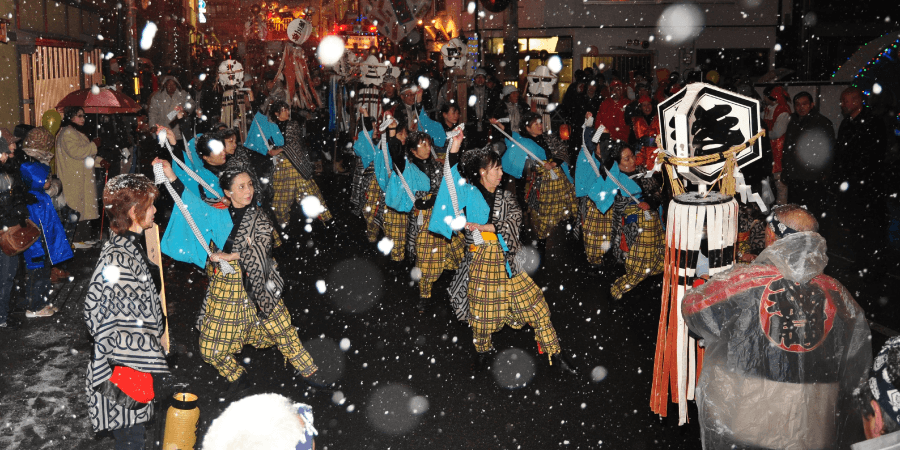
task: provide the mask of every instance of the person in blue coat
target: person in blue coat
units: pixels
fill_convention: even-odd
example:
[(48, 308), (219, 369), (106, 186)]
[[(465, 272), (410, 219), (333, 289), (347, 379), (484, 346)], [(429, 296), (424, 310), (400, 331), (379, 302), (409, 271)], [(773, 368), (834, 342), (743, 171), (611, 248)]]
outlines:
[(37, 202), (28, 205), (29, 218), (41, 231), (41, 237), (23, 253), (27, 272), (26, 281), (26, 318), (51, 317), (57, 310), (49, 301), (48, 295), (51, 287), (50, 275), (52, 266), (71, 259), (74, 255), (61, 221), (53, 205), (52, 199), (44, 190), (50, 187), (50, 166), (24, 152), (18, 154), (21, 159), (20, 172), (28, 192), (36, 198)]

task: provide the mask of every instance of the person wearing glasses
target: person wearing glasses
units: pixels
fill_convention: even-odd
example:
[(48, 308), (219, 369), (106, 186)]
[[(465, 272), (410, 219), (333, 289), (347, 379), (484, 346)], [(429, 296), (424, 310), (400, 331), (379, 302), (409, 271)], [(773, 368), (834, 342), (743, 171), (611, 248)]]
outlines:
[(64, 111), (64, 127), (59, 130), (56, 140), (56, 169), (63, 186), (63, 190), (68, 206), (78, 213), (76, 218), (66, 218), (67, 222), (78, 222), (70, 239), (75, 248), (90, 248), (97, 244), (98, 239), (91, 239), (92, 231), (91, 222), (99, 218), (98, 205), (99, 198), (97, 192), (94, 169), (95, 165), (108, 168), (109, 164), (97, 155), (100, 138), (90, 140), (84, 132), (85, 113), (82, 107), (67, 107)]
[(872, 366), (871, 334), (864, 312), (842, 283), (822, 273), (828, 261), (825, 238), (818, 234), (818, 224), (813, 214), (797, 205), (789, 204), (774, 209), (766, 229), (766, 248), (749, 265), (739, 265), (715, 275), (705, 284), (689, 291), (682, 301), (682, 314), (689, 329), (702, 337), (705, 353), (696, 394), (703, 449), (753, 448), (758, 449), (793, 448), (826, 449), (848, 448), (859, 425), (853, 398), (853, 392)]

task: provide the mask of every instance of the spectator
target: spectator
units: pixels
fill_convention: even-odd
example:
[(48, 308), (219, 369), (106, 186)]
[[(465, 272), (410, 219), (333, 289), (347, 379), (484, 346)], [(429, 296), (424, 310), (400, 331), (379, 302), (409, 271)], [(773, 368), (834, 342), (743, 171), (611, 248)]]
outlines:
[(783, 204), (787, 203), (787, 187), (781, 180), (783, 147), (784, 143), (784, 135), (791, 117), (791, 112), (788, 104), (789, 98), (786, 91), (780, 86), (770, 87), (764, 91), (764, 99), (767, 105), (762, 116), (768, 131), (767, 136), (772, 147), (773, 161), (772, 171), (775, 182), (777, 204)]
[(657, 82), (657, 89), (655, 93), (653, 98), (657, 103), (661, 103), (663, 101), (668, 97), (667, 92), (670, 82), (670, 78), (671, 72), (665, 68), (661, 68), (656, 70)]
[(586, 84), (585, 94), (582, 100), (583, 102), (582, 108), (583, 112), (581, 115), (582, 119), (585, 113), (589, 112), (593, 113), (598, 110), (603, 100), (602, 96), (600, 94), (600, 90), (601, 84), (594, 80), (588, 80)]
[(486, 78), (487, 72), (483, 69), (479, 68), (475, 72), (472, 86), (470, 87), (469, 96), (474, 97), (475, 101), (468, 101), (467, 112), (467, 120), (466, 137), (471, 148), (480, 148), (487, 144), (491, 126), (489, 122), (490, 114), (497, 107), (498, 101), (491, 95), (491, 91), (486, 85)]
[(68, 206), (78, 214), (77, 225), (70, 241), (74, 241), (75, 248), (90, 248), (97, 244), (98, 240), (89, 240), (91, 233), (91, 222), (99, 218), (97, 205), (98, 199), (94, 168), (97, 164), (108, 168), (108, 163), (97, 155), (99, 139), (89, 140), (81, 130), (85, 121), (85, 113), (81, 107), (67, 107), (64, 111), (64, 127), (58, 131), (56, 142), (56, 169), (63, 186)]
[(188, 94), (183, 90), (177, 80), (174, 76), (164, 76), (161, 81), (163, 89), (152, 96), (150, 103), (149, 110), (149, 119), (150, 127), (160, 125), (171, 129), (179, 140), (182, 135), (182, 131), (177, 123), (173, 124), (177, 118), (178, 111), (184, 109), (185, 105), (188, 101)]
[(847, 426), (854, 415), (851, 395), (872, 362), (869, 327), (862, 309), (838, 281), (822, 273), (828, 261), (825, 239), (817, 233), (818, 225), (812, 214), (796, 205), (784, 205), (773, 210), (766, 232), (766, 248), (750, 265), (741, 265), (716, 275), (706, 284), (689, 292), (683, 299), (682, 313), (689, 329), (702, 337), (705, 350), (702, 373), (697, 384), (697, 402), (704, 449), (763, 448), (804, 448), (821, 449), (846, 448), (853, 430)]
[(609, 134), (609, 139), (616, 140), (627, 143), (631, 132), (631, 127), (625, 120), (625, 109), (630, 102), (624, 94), (624, 86), (622, 82), (618, 80), (614, 80), (610, 85), (610, 97), (603, 101), (597, 113), (595, 125), (598, 129), (601, 125), (607, 130), (604, 132)]
[(656, 139), (660, 133), (660, 122), (657, 116), (657, 109), (650, 96), (645, 93), (636, 101), (639, 108), (631, 119), (634, 133), (637, 142), (635, 146), (635, 156), (637, 164), (651, 171), (655, 164), (655, 155), (657, 148)]
[(228, 406), (219, 417), (215, 419), (204, 437), (202, 449), (211, 450), (267, 449), (274, 450), (310, 450), (315, 448), (314, 439), (318, 433), (313, 425), (312, 409), (309, 405), (292, 402), (289, 398), (276, 394), (269, 393), (250, 396), (237, 401)]
[[(28, 212), (26, 206), (27, 198), (25, 189), (19, 173), (18, 163), (14, 158), (17, 140), (10, 132), (4, 131), (0, 134), (0, 226), (4, 229), (18, 225), (25, 226)], [(19, 325), (18, 321), (9, 316), (9, 304), (18, 266), (18, 256), (9, 256), (0, 250), (0, 330), (15, 328)]]
[(169, 373), (161, 342), (165, 329), (157, 278), (154, 274), (159, 268), (152, 267), (142, 243), (144, 230), (153, 226), (156, 208), (152, 205), (159, 192), (146, 176), (126, 174), (111, 179), (104, 190), (103, 204), (113, 232), (108, 243), (103, 248), (89, 284), (84, 302), (84, 318), (94, 342), (92, 354), (87, 373), (88, 416), (94, 431), (111, 430), (116, 441), (116, 449), (144, 449), (145, 424), (153, 417), (153, 376)]
[(862, 90), (850, 87), (841, 94), (841, 110), (845, 118), (840, 125), (834, 151), (835, 155), (830, 188), (835, 200), (833, 216), (837, 229), (832, 231), (846, 239), (847, 249), (868, 257), (875, 267), (883, 252), (878, 252), (886, 237), (883, 227), (886, 221), (883, 189), (881, 184), (886, 181), (876, 175), (883, 169), (886, 155), (886, 134), (883, 122), (864, 106)]
[(900, 397), (897, 392), (900, 387), (900, 337), (895, 336), (887, 341), (876, 358), (873, 366), (854, 393), (861, 410), (865, 436), (868, 440), (851, 445), (851, 450), (886, 450), (900, 448)]
[[(521, 131), (521, 119), (526, 111), (524, 105), (519, 102), (520, 98), (520, 93), (514, 85), (505, 85), (501, 93), (502, 103), (494, 112), (493, 117), (509, 124), (508, 132), (517, 132)], [(505, 122), (503, 119), (509, 119)]]
[[(42, 128), (33, 128), (27, 133), (22, 145), (23, 154), (33, 160), (49, 166), (54, 156), (53, 150), (54, 138), (50, 132)], [(57, 211), (64, 228), (71, 215), (71, 210), (65, 203), (65, 199), (62, 193), (62, 184), (56, 176), (52, 176), (48, 182), (50, 187), (44, 189), (44, 193), (50, 197), (53, 206)], [(71, 275), (60, 267), (51, 267), (50, 278), (53, 284), (66, 281)], [(70, 244), (66, 238), (66, 245)]]
[(784, 151), (782, 157), (782, 182), (788, 186), (788, 201), (811, 208), (825, 205), (827, 188), (825, 181), (830, 166), (835, 137), (833, 124), (830, 120), (819, 113), (812, 95), (804, 90), (793, 97), (794, 110), (784, 134)]
[[(44, 191), (51, 187), (51, 179), (48, 155), (52, 159), (52, 154), (45, 150), (35, 149), (37, 142), (53, 142), (49, 131), (42, 128), (34, 128), (26, 137), (24, 146), (28, 149), (18, 156), (22, 179), (29, 192), (37, 201), (28, 205), (29, 217), (42, 231), (40, 238), (24, 251), (25, 264), (27, 272), (26, 281), (26, 318), (51, 317), (58, 309), (49, 303), (48, 297), (51, 286), (51, 276), (52, 266), (71, 259), (74, 255), (65, 234), (64, 228), (54, 207), (51, 197)], [(36, 154), (40, 159), (31, 156)]]

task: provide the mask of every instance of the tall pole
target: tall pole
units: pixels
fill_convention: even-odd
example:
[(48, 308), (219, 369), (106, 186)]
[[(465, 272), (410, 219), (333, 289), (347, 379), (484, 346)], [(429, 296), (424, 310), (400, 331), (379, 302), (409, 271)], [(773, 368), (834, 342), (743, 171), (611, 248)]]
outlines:
[(518, 63), (518, 0), (511, 0), (508, 11), (504, 37), (504, 50), (505, 74), (506, 82), (514, 81), (518, 87), (519, 72)]
[(137, 11), (136, 0), (126, 0), (127, 16), (127, 32), (126, 30), (128, 67), (130, 68), (133, 79), (133, 83), (136, 101), (140, 99), (139, 70), (139, 65), (137, 53)]

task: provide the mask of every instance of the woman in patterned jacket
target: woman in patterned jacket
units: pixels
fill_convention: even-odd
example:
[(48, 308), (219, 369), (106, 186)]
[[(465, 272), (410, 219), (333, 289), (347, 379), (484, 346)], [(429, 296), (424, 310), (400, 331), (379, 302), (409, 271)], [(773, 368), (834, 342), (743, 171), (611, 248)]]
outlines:
[(290, 218), (290, 209), (292, 204), (309, 196), (317, 198), (323, 209), (318, 218), (328, 225), (332, 220), (331, 212), (327, 208), (319, 188), (313, 178), (316, 167), (303, 143), (300, 126), (297, 121), (291, 119), (291, 109), (285, 102), (274, 102), (269, 109), (269, 117), (271, 121), (277, 124), (284, 138), (283, 154), (279, 156), (281, 160), (277, 165), (274, 172), (272, 183), (274, 194), (272, 205), (278, 225), (282, 228), (286, 227)]
[[(282, 298), (284, 284), (272, 255), (275, 234), (272, 222), (262, 211), (255, 198), (254, 177), (245, 170), (225, 170), (219, 178), (220, 186), (230, 203), (228, 210), (234, 225), (222, 249), (213, 249), (206, 268), (210, 280), (204, 305), (206, 309), (200, 323), (200, 346), (202, 359), (216, 368), (220, 375), (230, 381), (229, 394), (237, 392), (250, 385), (245, 370), (233, 356), (240, 352), (245, 344), (264, 349), (275, 345), (302, 377), (311, 384), (321, 386), (326, 384), (310, 377), (318, 370), (309, 353), (303, 346)], [(169, 164), (162, 161), (164, 175), (173, 183), (177, 180)], [(227, 262), (234, 271), (227, 275), (221, 268), (220, 261)]]
[(611, 296), (617, 300), (649, 276), (662, 273), (665, 250), (664, 237), (658, 211), (662, 197), (661, 185), (653, 178), (647, 178), (645, 169), (637, 165), (634, 153), (624, 142), (611, 145), (609, 159), (600, 170), (601, 174), (592, 185), (588, 194), (591, 199), (582, 225), (586, 252), (589, 262), (595, 265), (602, 264), (604, 254), (611, 252), (617, 263), (625, 263), (626, 274), (618, 278), (611, 287)]
[(152, 182), (143, 175), (126, 174), (117, 176), (108, 182), (103, 195), (104, 210), (109, 218), (109, 225), (113, 232), (103, 248), (86, 294), (84, 317), (94, 342), (92, 356), (87, 372), (86, 392), (88, 396), (89, 416), (94, 431), (111, 430), (116, 440), (116, 449), (144, 449), (145, 424), (153, 415), (153, 375), (169, 373), (161, 343), (164, 330), (164, 318), (158, 293), (158, 268), (152, 267), (142, 243), (144, 230), (153, 226), (156, 208), (152, 204), (158, 193)]
[[(491, 335), (508, 325), (517, 330), (528, 324), (533, 328), (540, 353), (547, 353), (552, 365), (570, 374), (576, 373), (561, 351), (556, 332), (550, 320), (549, 308), (541, 290), (523, 269), (523, 262), (517, 256), (521, 246), (519, 236), (522, 220), (522, 213), (513, 194), (500, 187), (503, 171), (499, 155), (488, 148), (467, 151), (462, 160), (457, 166), (460, 134), (454, 138), (445, 168), (444, 180), (440, 188), (428, 230), (450, 238), (454, 231), (464, 230), (469, 249), (451, 285), (451, 301), (459, 319), (467, 321), (472, 328), (474, 345), (478, 354), (476, 368), (486, 368), (493, 349)], [(467, 181), (462, 180), (461, 174), (465, 175)]]
[[(517, 189), (524, 186), (523, 180), (528, 180), (525, 196), (533, 228), (539, 242), (539, 247), (543, 247), (553, 228), (561, 221), (574, 217), (578, 210), (573, 183), (569, 173), (567, 145), (554, 135), (544, 133), (541, 116), (535, 113), (526, 113), (522, 120), (523, 134), (512, 133), (513, 140), (506, 139), (507, 149), (502, 158), (504, 172), (517, 179)], [(502, 127), (495, 119), (492, 123)], [(540, 162), (535, 161), (534, 157), (541, 158)]]

